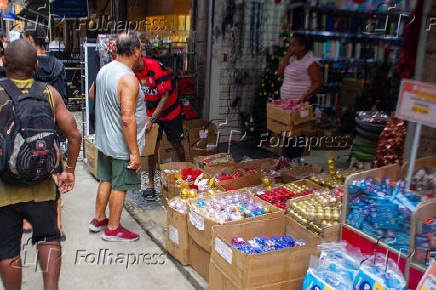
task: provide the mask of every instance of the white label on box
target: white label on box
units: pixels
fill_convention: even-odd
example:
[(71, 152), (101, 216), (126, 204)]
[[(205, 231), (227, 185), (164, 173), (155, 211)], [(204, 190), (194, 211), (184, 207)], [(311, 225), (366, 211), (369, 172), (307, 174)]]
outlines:
[(302, 110), (304, 111), (300, 111), (300, 116), (301, 118), (305, 118), (309, 116), (309, 110)]
[(169, 239), (174, 243), (178, 245), (179, 245), (179, 236), (177, 228), (173, 227), (175, 226), (169, 225)]
[(191, 224), (195, 226), (198, 230), (203, 231), (204, 231), (204, 218), (199, 215), (191, 210), (189, 214), (189, 217)]
[(215, 242), (215, 251), (219, 254), (230, 264), (232, 264), (232, 249), (223, 242), (220, 238), (216, 237)]
[(200, 139), (207, 139), (208, 137), (208, 129), (204, 129), (199, 131), (199, 135)]

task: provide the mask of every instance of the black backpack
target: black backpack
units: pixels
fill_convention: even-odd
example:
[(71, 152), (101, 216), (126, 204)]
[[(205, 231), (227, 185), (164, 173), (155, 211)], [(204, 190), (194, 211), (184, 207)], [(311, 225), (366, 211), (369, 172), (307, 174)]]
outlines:
[(0, 176), (3, 182), (10, 184), (17, 184), (34, 185), (50, 178), (55, 168), (59, 165), (60, 159), (60, 154), (59, 143), (57, 137), (54, 116), (54, 111), (47, 96), (44, 92), (47, 86), (46, 83), (34, 82), (27, 94), (23, 94), (13, 81), (6, 79), (0, 80), (0, 85), (12, 101), (7, 111), (1, 113), (7, 115), (2, 118), (6, 124), (2, 124), (0, 140)]

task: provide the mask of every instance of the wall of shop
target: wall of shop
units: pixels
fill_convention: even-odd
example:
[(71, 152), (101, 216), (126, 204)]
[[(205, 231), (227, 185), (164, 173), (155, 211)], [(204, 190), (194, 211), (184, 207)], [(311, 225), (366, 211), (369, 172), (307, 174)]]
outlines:
[[(227, 142), (232, 129), (237, 131), (240, 127), (239, 118), (239, 112), (252, 112), (255, 93), (259, 86), (265, 63), (265, 51), (270, 48), (274, 42), (278, 40), (282, 22), (286, 19), (288, 0), (276, 4), (274, 0), (254, 1), (243, 1), (243, 9), (238, 6), (242, 1), (236, 1), (236, 6), (231, 17), (226, 5), (227, 1), (219, 0), (215, 2), (213, 25), (212, 53), (210, 83), (209, 118), (217, 124), (227, 121), (227, 125), (222, 127), (220, 142)], [(254, 3), (263, 3), (259, 19), (252, 17)], [(239, 97), (239, 104), (235, 107), (230, 106), (235, 95)], [(254, 43), (252, 31), (258, 38), (259, 47)], [(238, 140), (239, 134), (234, 132), (232, 140)], [(224, 26), (223, 22), (229, 23), (233, 21), (233, 25)], [(258, 30), (253, 29), (259, 20)], [(235, 82), (239, 78), (239, 85)], [(232, 29), (234, 33), (232, 38)]]
[[(425, 82), (436, 83), (436, 27), (432, 27), (431, 31), (426, 31), (426, 41), (424, 58), (421, 77), (421, 80)], [(418, 158), (422, 157), (436, 154), (436, 129), (425, 126), (423, 126), (418, 154)], [(433, 1), (430, 11), (426, 11), (427, 16), (423, 19), (428, 19), (428, 17), (434, 17), (436, 14), (436, 1)], [(423, 21), (424, 25), (428, 25), (428, 20), (427, 21)]]

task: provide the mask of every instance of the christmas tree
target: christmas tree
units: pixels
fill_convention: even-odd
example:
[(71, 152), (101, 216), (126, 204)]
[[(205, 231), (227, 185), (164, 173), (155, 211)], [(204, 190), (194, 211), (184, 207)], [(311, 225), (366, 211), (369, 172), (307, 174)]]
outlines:
[(280, 89), (283, 81), (282, 77), (278, 75), (278, 68), (290, 45), (291, 36), (287, 29), (286, 25), (280, 35), (280, 40), (274, 45), (266, 56), (266, 64), (259, 87), (255, 96), (253, 111), (257, 136), (266, 131), (266, 105), (269, 99), (280, 99)]

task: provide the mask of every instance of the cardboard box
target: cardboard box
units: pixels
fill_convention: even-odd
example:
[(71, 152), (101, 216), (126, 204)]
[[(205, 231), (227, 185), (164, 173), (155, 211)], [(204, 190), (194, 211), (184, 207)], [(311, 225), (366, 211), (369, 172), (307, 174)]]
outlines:
[(218, 184), (226, 190), (235, 190), (247, 187), (251, 187), (253, 186), (260, 185), (264, 182), (262, 181), (263, 177), (263, 174), (261, 173), (248, 173), (241, 177), (233, 179), (226, 180), (216, 183)]
[(293, 182), (300, 179), (299, 176), (307, 176), (303, 178), (307, 178), (310, 174), (315, 174), (320, 173), (324, 170), (321, 167), (317, 166), (305, 165), (307, 166), (302, 166), (286, 170), (280, 172), (280, 178), (283, 183), (288, 183)]
[(202, 277), (207, 281), (209, 280), (209, 270), (210, 256), (210, 252), (207, 251), (196, 243), (191, 237), (189, 240), (190, 243), (189, 248), (189, 258), (192, 268)]
[(266, 284), (254, 287), (244, 287), (237, 282), (233, 280), (227, 275), (224, 272), (216, 263), (213, 258), (212, 260), (211, 258), (209, 268), (209, 289), (212, 290), (249, 290), (271, 290), (269, 289), (278, 290), (302, 289), (303, 284), (305, 276), (294, 280), (289, 280), (272, 284)]
[(167, 209), (166, 240), (166, 244), (165, 244), (167, 252), (170, 254), (183, 265), (190, 265), (190, 255), (189, 251), (190, 247), (190, 244), (187, 227), (187, 214), (179, 212), (169, 206)]
[(166, 207), (168, 201), (179, 194), (179, 189), (176, 185), (176, 179), (172, 177), (164, 172), (166, 170), (180, 170), (186, 168), (193, 168), (193, 164), (190, 162), (171, 162), (160, 165), (161, 175), (161, 192), (163, 202)]
[(291, 129), (292, 127), (311, 121), (313, 118), (313, 107), (309, 106), (302, 110), (298, 111), (293, 111), (285, 110), (279, 107), (275, 106), (268, 102), (267, 107), (267, 118), (274, 120), (287, 126)]
[[(193, 162), (195, 167), (203, 170), (212, 175), (220, 171), (224, 168), (231, 168), (235, 167), (235, 163), (232, 157), (229, 157), (228, 162), (214, 165), (204, 165), (203, 162), (206, 159), (211, 157), (210, 155), (208, 156), (198, 156), (193, 158)], [(227, 157), (227, 153), (219, 153), (214, 155), (217, 156), (215, 157), (222, 158)]]
[(184, 127), (185, 137), (188, 141), (188, 145), (189, 155), (191, 159), (198, 156), (205, 156), (212, 155), (217, 153), (217, 129), (215, 125), (211, 122), (205, 120), (199, 119), (195, 119), (191, 120), (185, 120), (183, 125)]
[(265, 169), (269, 169), (276, 165), (278, 161), (278, 159), (270, 158), (264, 158), (260, 159), (255, 159), (236, 163), (235, 167), (244, 169), (246, 168)]
[[(172, 162), (180, 162), (177, 152), (175, 148), (174, 149), (172, 145), (166, 138), (166, 137), (165, 133), (164, 133), (160, 142), (159, 150), (158, 163), (161, 164)], [(185, 152), (185, 157), (186, 161), (191, 161), (189, 145), (187, 140), (186, 138), (182, 140), (182, 144), (184, 148)]]
[[(190, 236), (197, 244), (208, 252), (210, 252), (212, 244), (212, 227), (219, 224), (219, 223), (202, 215), (198, 213), (194, 210), (193, 206), (197, 201), (197, 199), (191, 199), (188, 203), (189, 207), (188, 214), (188, 231)], [(252, 220), (265, 219), (278, 216), (283, 216), (283, 211), (269, 204), (257, 197), (253, 197), (254, 199), (267, 205), (269, 209), (269, 213), (252, 218), (247, 219), (240, 221), (236, 221), (225, 224), (231, 224), (240, 223), (248, 220)], [(219, 195), (228, 195), (235, 193), (230, 191)], [(207, 199), (211, 197), (204, 197), (201, 199)]]
[[(337, 242), (340, 240), (341, 230), (342, 225), (341, 224), (337, 224), (337, 225), (322, 227), (322, 231), (319, 236), (325, 241), (330, 242)], [(310, 199), (314, 196), (311, 193), (311, 195), (299, 197), (292, 199), (288, 200), (286, 205), (288, 209), (292, 207), (292, 204)], [(303, 229), (307, 228), (303, 225), (299, 224)], [(292, 219), (293, 218), (287, 215), (288, 217)]]
[(339, 99), (339, 105), (342, 107), (354, 108), (356, 104), (357, 97), (361, 94), (364, 88), (364, 81), (359, 79), (351, 78), (344, 78), (342, 81), (341, 92), (341, 96)]
[(274, 119), (268, 118), (267, 119), (267, 128), (274, 133), (278, 134), (282, 134), (282, 132), (286, 132), (287, 136), (295, 136), (306, 135), (308, 136), (313, 135), (314, 128), (313, 123), (313, 121), (308, 121), (304, 123), (297, 125), (292, 125), (286, 124)]
[[(280, 217), (248, 221), (242, 223), (221, 225), (213, 227), (212, 232), (212, 247), (211, 258), (224, 274), (244, 288), (257, 287), (264, 285), (280, 283), (286, 281), (299, 279), (305, 276), (309, 265), (310, 257), (320, 255), (317, 246), (321, 243), (321, 239), (312, 233), (304, 229), (291, 219), (281, 215)], [(232, 247), (229, 241), (236, 236), (240, 236), (245, 240), (249, 240), (257, 236), (263, 236), (268, 237), (290, 235), (296, 240), (301, 239), (307, 242), (305, 246), (283, 249), (266, 253), (256, 254), (246, 254)]]
[(155, 154), (155, 150), (157, 139), (159, 127), (158, 124), (153, 124), (151, 129), (149, 130), (151, 131), (146, 132), (145, 139), (145, 146), (142, 152), (141, 151), (141, 156), (148, 156), (153, 155)]
[(85, 163), (89, 171), (94, 177), (95, 179), (97, 176), (97, 159), (98, 151), (95, 146), (95, 143), (91, 141), (91, 137), (94, 135), (88, 135), (90, 136), (85, 136), (84, 140), (85, 152)]

